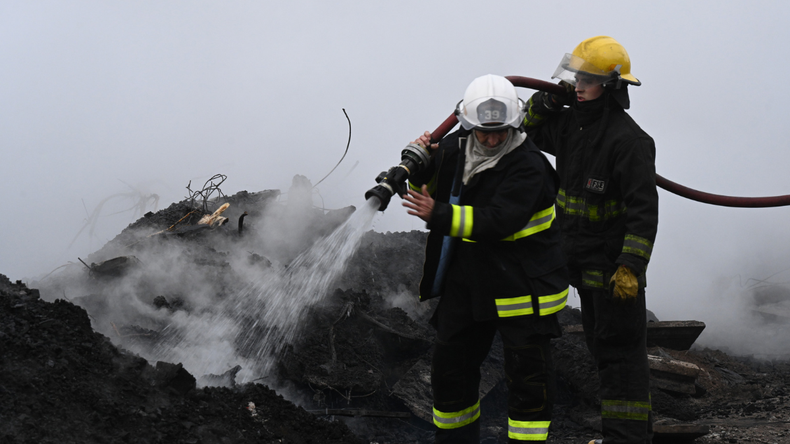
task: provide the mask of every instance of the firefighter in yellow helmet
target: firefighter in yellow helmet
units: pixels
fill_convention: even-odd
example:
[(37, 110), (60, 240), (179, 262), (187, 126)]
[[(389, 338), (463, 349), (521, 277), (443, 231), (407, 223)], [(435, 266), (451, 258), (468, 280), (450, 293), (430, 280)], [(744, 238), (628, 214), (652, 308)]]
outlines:
[(631, 74), (631, 61), (623, 46), (611, 37), (599, 36), (582, 41), (571, 54), (565, 55), (553, 76), (566, 86), (567, 96), (538, 92), (531, 97), (525, 122), (530, 138), (544, 151), (555, 155), (560, 184), (557, 200), (557, 219), (562, 229), (563, 249), (568, 258), (571, 285), (577, 288), (580, 297), (585, 335), (588, 347), (595, 359), (599, 373), (603, 442), (607, 444), (632, 443), (650, 443), (652, 438), (652, 421), (646, 341), (645, 273), (650, 259), (658, 225), (658, 197), (655, 181), (655, 145), (653, 139), (641, 129), (625, 111), (630, 105), (627, 86), (638, 86), (642, 83)]

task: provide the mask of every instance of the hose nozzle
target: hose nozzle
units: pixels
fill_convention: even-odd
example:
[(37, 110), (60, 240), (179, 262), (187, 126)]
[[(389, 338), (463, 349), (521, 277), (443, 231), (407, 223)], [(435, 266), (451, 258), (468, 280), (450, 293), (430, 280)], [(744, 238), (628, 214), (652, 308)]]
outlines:
[(417, 144), (411, 143), (404, 148), (401, 153), (401, 163), (378, 175), (376, 179), (378, 185), (372, 188), (365, 193), (366, 200), (372, 197), (378, 198), (380, 203), (379, 211), (384, 211), (387, 207), (392, 196), (397, 193), (401, 198), (406, 192), (406, 181), (411, 174), (415, 174), (423, 170), (428, 164), (430, 159), (428, 151), (423, 147)]

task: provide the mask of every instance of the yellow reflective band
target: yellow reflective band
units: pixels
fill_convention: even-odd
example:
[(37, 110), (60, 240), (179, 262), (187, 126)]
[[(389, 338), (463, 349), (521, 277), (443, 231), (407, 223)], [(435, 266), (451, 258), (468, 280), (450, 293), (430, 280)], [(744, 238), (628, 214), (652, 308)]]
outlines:
[(560, 188), (556, 198), (556, 205), (562, 208), (565, 209), (566, 194), (564, 189)]
[[(595, 288), (599, 289), (608, 288), (609, 284), (608, 279), (605, 278), (603, 271), (597, 270), (582, 270), (582, 285), (588, 288)], [(637, 281), (640, 288), (646, 288), (646, 277), (644, 273), (637, 276)], [(611, 273), (606, 277), (611, 278)]]
[(636, 255), (645, 258), (646, 260), (650, 260), (653, 246), (652, 242), (644, 238), (630, 234), (626, 234), (624, 241), (622, 252)]
[(508, 437), (511, 439), (526, 441), (545, 441), (548, 436), (550, 424), (550, 421), (518, 421), (508, 418)]
[(608, 220), (622, 215), (626, 213), (627, 208), (623, 202), (612, 200), (606, 201), (602, 207), (597, 205), (588, 205), (584, 198), (572, 196), (567, 196), (565, 189), (560, 189), (556, 199), (557, 206), (563, 209), (564, 214), (584, 217), (588, 219), (592, 222), (599, 222)]
[[(530, 295), (516, 297), (495, 299), (498, 316), (503, 318), (506, 317), (529, 315), (534, 313), (533, 297)], [(569, 287), (559, 293), (542, 296), (538, 296), (539, 312), (541, 316), (553, 314), (561, 310), (566, 304), (569, 291)]]
[(521, 230), (503, 239), (503, 241), (514, 241), (548, 229), (551, 225), (555, 218), (555, 207), (553, 204), (552, 206), (539, 212), (535, 213), (526, 226)]
[[(430, 195), (434, 195), (436, 191), (436, 176), (433, 176), (430, 181), (425, 184), (427, 186), (427, 190)], [(421, 193), (422, 187), (412, 183), (412, 182), (408, 181), (409, 188), (413, 191)]]
[(512, 317), (532, 314), (534, 311), (532, 304), (532, 297), (529, 295), (525, 296), (509, 298), (495, 299), (498, 315), (500, 317)]
[(569, 288), (567, 288), (561, 292), (556, 294), (538, 297), (539, 303), (539, 312), (541, 316), (548, 315), (560, 311), (566, 304)]
[(625, 213), (626, 208), (624, 204), (613, 200), (605, 202), (602, 211), (598, 205), (588, 205), (581, 211), (583, 216), (586, 211), (586, 216), (593, 222), (598, 222), (613, 218)]
[(563, 209), (565, 214), (574, 215), (584, 215), (586, 211), (586, 206), (584, 200), (577, 197), (567, 196), (564, 189), (560, 189), (556, 199), (557, 206)]
[(480, 404), (479, 399), (474, 405), (466, 409), (456, 412), (442, 412), (433, 407), (433, 421), (436, 426), (441, 429), (454, 429), (462, 427), (472, 423), (480, 417)]
[(613, 419), (620, 419), (644, 421), (648, 421), (648, 414), (651, 410), (651, 406), (650, 402), (629, 401), (617, 400), (602, 400), (601, 404), (602, 408), (601, 414), (602, 418)]
[(582, 270), (582, 282), (586, 287), (597, 288), (604, 288), (604, 281), (603, 272), (598, 270)]
[[(526, 226), (521, 230), (507, 237), (500, 240), (502, 241), (515, 241), (523, 238), (532, 235), (550, 228), (556, 216), (555, 207), (554, 205), (539, 212), (535, 213)], [(455, 233), (459, 230), (458, 226), (464, 223), (461, 209), (456, 214), (456, 206), (453, 206), (453, 224), (451, 228), (451, 236), (457, 236)], [(464, 235), (463, 242), (477, 242), (466, 237), (471, 234), (472, 207), (468, 207), (469, 210), (468, 234)], [(468, 208), (466, 207), (458, 207), (461, 208)]]
[(473, 208), (470, 206), (466, 206), (452, 205), (452, 223), (450, 231), (450, 236), (455, 237), (463, 237), (465, 238), (470, 236), (472, 232), (473, 220)]

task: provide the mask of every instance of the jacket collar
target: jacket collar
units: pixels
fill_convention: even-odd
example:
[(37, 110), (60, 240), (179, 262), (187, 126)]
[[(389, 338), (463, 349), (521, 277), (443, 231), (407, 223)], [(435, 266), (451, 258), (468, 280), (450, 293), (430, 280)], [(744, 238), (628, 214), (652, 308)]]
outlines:
[(601, 118), (604, 111), (606, 98), (605, 94), (595, 100), (582, 102), (574, 102), (571, 107), (574, 115), (579, 126), (586, 126), (595, 122)]

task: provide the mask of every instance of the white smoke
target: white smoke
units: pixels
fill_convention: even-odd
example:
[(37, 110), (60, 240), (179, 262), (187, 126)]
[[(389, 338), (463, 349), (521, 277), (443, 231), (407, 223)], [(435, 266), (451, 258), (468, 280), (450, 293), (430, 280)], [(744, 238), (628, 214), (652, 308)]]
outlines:
[[(87, 308), (95, 329), (125, 348), (149, 360), (179, 363), (198, 378), (210, 374), (219, 375), (240, 364), (242, 369), (237, 376), (239, 383), (266, 377), (271, 364), (270, 358), (294, 340), (304, 326), (300, 322), (304, 313), (333, 289), (332, 284), (343, 271), (377, 212), (378, 202), (368, 202), (330, 233), (326, 232), (325, 212), (312, 206), (312, 187), (307, 179), (297, 176), (285, 204), (275, 203), (263, 209), (250, 208), (258, 217), (247, 217), (247, 233), (242, 239), (231, 227), (223, 227), (225, 234), (183, 240), (171, 235), (148, 236), (154, 228), (128, 236), (139, 240), (130, 245), (109, 246), (101, 253), (105, 255), (134, 255), (138, 264), (111, 281), (89, 273), (85, 266), (73, 266), (39, 283), (43, 298), (51, 300), (68, 295), (71, 300)], [(170, 307), (157, 307), (153, 302), (156, 297)], [(344, 211), (335, 216), (340, 220), (350, 212)], [(145, 341), (145, 335), (154, 336), (155, 340)], [(240, 214), (242, 209), (228, 209)]]

